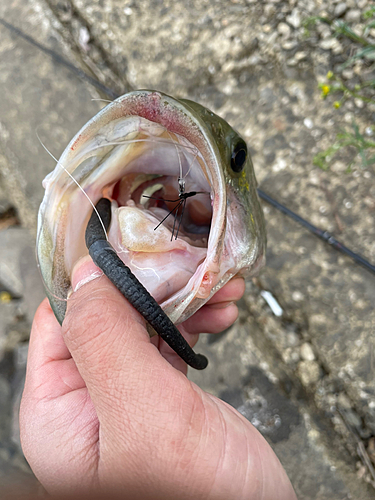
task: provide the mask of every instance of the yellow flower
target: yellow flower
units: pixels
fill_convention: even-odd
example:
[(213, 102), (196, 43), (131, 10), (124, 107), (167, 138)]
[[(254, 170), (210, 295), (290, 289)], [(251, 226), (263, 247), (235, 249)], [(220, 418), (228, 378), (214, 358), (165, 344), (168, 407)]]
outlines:
[(339, 108), (341, 107), (341, 102), (337, 101), (336, 100), (333, 104), (334, 108), (338, 109)]
[(8, 292), (4, 291), (0, 292), (0, 303), (8, 303), (12, 300), (11, 296)]
[(329, 79), (332, 79), (334, 75), (332, 71), (328, 71), (326, 76), (328, 80)]
[(325, 84), (321, 86), (322, 90), (322, 93), (324, 97), (328, 95), (330, 91), (331, 88), (330, 85)]

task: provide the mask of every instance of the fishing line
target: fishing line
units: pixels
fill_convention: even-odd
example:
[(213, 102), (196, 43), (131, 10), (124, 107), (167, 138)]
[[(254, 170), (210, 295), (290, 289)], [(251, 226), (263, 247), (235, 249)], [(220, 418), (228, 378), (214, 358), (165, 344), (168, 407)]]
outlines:
[[(99, 213), (96, 207), (88, 195), (81, 186), (78, 182), (62, 164), (59, 160), (57, 160), (54, 156), (43, 143), (38, 133), (38, 127), (35, 131), (37, 137), (41, 145), (44, 149), (56, 162), (56, 164), (60, 166), (68, 175), (74, 182), (86, 197), (93, 208), (104, 231), (105, 236), (108, 242), (108, 237), (105, 226)], [(51, 295), (56, 299), (64, 302), (68, 302), (68, 298), (59, 297), (52, 291), (46, 282), (42, 272), (40, 272), (41, 277), (45, 287)], [(39, 258), (37, 253), (38, 268), (40, 269)], [(40, 233), (39, 233), (37, 238), (39, 243), (39, 239)], [(43, 224), (44, 226), (44, 219)]]
[(32, 37), (23, 32), (22, 30), (9, 23), (2, 18), (0, 18), (0, 23), (10, 31), (12, 32), (51, 57), (54, 61), (64, 66), (74, 73), (82, 79), (108, 95), (111, 99), (115, 99), (120, 96), (111, 89), (106, 86), (98, 81), (97, 79), (92, 77), (68, 61), (63, 57), (53, 50), (43, 45), (38, 42)]
[(55, 157), (47, 148), (43, 143), (39, 137), (37, 129), (36, 130), (36, 134), (39, 141), (42, 146), (49, 155), (55, 160), (57, 165), (61, 167), (71, 179), (78, 187), (85, 196), (93, 208), (93, 209), (96, 213), (100, 221), (106, 236), (107, 241), (108, 240), (108, 236), (103, 222), (100, 217), (99, 213), (96, 208), (94, 204), (88, 195), (83, 188), (79, 183), (68, 170), (64, 167), (60, 161), (55, 158)]
[[(296, 221), (329, 244), (334, 248), (344, 253), (363, 266), (368, 270), (375, 273), (375, 266), (358, 254), (339, 242), (331, 235), (326, 231), (321, 230), (290, 210), (282, 204), (278, 202), (258, 188), (258, 193), (261, 198), (275, 207), (275, 208)], [(107, 94), (112, 99), (117, 99), (120, 95), (104, 85), (94, 78), (88, 75), (82, 70), (71, 63), (50, 48), (46, 47), (38, 42), (18, 28), (1, 18), (0, 19), (0, 24), (40, 50), (48, 54), (54, 60), (58, 63), (63, 65), (82, 79)]]
[(200, 150), (196, 149), (196, 153), (188, 170), (184, 177), (185, 180), (186, 178), (190, 172), (191, 169), (194, 163), (198, 156), (199, 152), (199, 151)]
[(330, 233), (319, 228), (307, 221), (297, 214), (275, 200), (258, 188), (258, 193), (260, 197), (280, 211), (294, 220), (314, 234), (322, 239), (337, 250), (340, 251), (353, 259), (357, 263), (363, 266), (371, 272), (375, 273), (375, 266), (369, 262), (360, 255), (354, 252), (333, 237)]

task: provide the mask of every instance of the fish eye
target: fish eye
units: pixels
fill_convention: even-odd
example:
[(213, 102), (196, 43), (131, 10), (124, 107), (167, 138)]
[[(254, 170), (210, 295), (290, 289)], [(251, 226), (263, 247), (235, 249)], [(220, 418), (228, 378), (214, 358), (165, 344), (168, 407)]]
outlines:
[(231, 167), (234, 172), (239, 173), (242, 171), (246, 161), (247, 155), (247, 147), (246, 143), (242, 140), (240, 140), (235, 146), (231, 156)]

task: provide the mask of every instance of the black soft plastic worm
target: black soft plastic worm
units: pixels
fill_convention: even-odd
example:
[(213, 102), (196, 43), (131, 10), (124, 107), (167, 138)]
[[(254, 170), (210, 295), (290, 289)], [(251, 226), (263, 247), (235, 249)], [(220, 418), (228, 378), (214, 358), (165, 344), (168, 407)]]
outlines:
[[(103, 272), (130, 303), (145, 319), (168, 345), (190, 366), (199, 370), (206, 368), (208, 361), (206, 357), (200, 354), (196, 354), (189, 345), (179, 331), (152, 296), (133, 274), (129, 268), (122, 262), (111, 245), (106, 239), (105, 232), (96, 212), (93, 211), (86, 230), (85, 239), (89, 253), (94, 262)], [(106, 230), (110, 227), (111, 216), (111, 202), (103, 197), (95, 206)]]

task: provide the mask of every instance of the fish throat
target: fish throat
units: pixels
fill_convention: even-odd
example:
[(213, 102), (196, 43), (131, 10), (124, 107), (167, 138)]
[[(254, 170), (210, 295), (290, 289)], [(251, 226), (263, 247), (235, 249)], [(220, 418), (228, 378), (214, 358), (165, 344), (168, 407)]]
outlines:
[[(212, 220), (214, 192), (210, 182), (207, 165), (201, 151), (185, 138), (145, 118), (130, 116), (111, 123), (85, 144), (75, 159), (73, 175), (65, 175), (61, 182), (59, 201), (60, 206), (69, 206), (64, 219), (65, 232), (57, 231), (55, 259), (64, 255), (66, 278), (55, 277), (66, 288), (59, 293), (63, 301), (69, 292), (70, 278), (74, 268), (81, 259), (87, 257), (84, 233), (94, 205), (103, 197), (111, 202), (111, 224), (107, 230), (107, 238), (121, 259), (146, 288), (159, 304), (165, 302), (185, 287), (206, 258)], [(60, 270), (62, 266), (59, 261), (53, 268)]]
[[(197, 148), (182, 137), (174, 134), (162, 127), (137, 118), (136, 122), (138, 131), (130, 133), (115, 146), (112, 142), (113, 150), (111, 155), (117, 163), (109, 168), (120, 173), (102, 187), (100, 196), (111, 200), (112, 223), (108, 231), (108, 238), (122, 260), (146, 287), (158, 302), (166, 300), (187, 283), (206, 256), (212, 217), (211, 187), (205, 175), (204, 158)], [(126, 148), (125, 154), (118, 154), (115, 148)]]
[(127, 207), (126, 214), (129, 215), (132, 211), (141, 210), (148, 213), (148, 220), (154, 219), (157, 223), (154, 230), (158, 229), (162, 223), (171, 233), (171, 239), (179, 236), (194, 246), (205, 247), (208, 239), (212, 216), (211, 197), (211, 189), (209, 183), (202, 173), (202, 166), (203, 158), (195, 146), (167, 131), (161, 135), (150, 138), (141, 133), (133, 140), (138, 147), (131, 154), (136, 155), (135, 159), (130, 161), (127, 171), (114, 185), (107, 187), (103, 190), (103, 195), (117, 203), (118, 208)]

